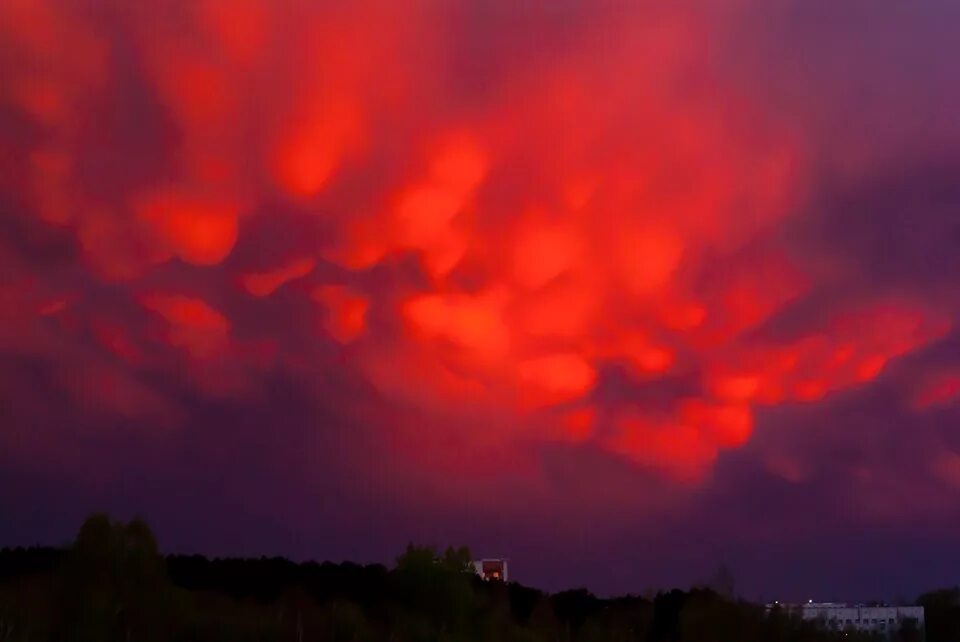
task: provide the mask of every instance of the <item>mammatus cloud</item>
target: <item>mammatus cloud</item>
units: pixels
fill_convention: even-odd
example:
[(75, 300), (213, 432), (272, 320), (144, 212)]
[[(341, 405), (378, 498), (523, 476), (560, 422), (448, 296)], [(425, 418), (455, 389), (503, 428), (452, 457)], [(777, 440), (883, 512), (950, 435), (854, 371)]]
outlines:
[[(92, 382), (114, 413), (175, 418), (178, 410), (147, 382), (159, 371), (183, 369), (202, 395), (254, 395), (258, 375), (348, 368), (403, 414), (424, 418), (414, 438), (428, 442), (463, 422), (476, 444), (561, 443), (596, 450), (679, 480), (696, 481), (709, 472), (722, 451), (742, 447), (752, 436), (758, 407), (817, 403), (837, 392), (869, 385), (892, 361), (930, 345), (948, 332), (952, 320), (923, 297), (876, 291), (834, 302), (809, 321), (778, 329), (778, 319), (832, 284), (814, 256), (796, 252), (783, 232), (805, 209), (814, 167), (803, 129), (724, 78), (706, 45), (723, 28), (702, 13), (670, 6), (624, 8), (590, 17), (541, 57), (470, 51), (471, 28), (441, 3), (195, 2), (96, 6), (89, 3), (15, 0), (0, 7), (3, 130), (12, 137), (6, 213), (25, 229), (54, 228), (70, 237), (72, 278), (31, 268), (31, 258), (7, 242), (0, 250), (13, 278), (3, 289), (3, 345), (36, 356), (53, 357), (63, 343), (94, 357), (102, 371), (72, 394), (87, 400)], [(945, 375), (915, 394), (921, 409), (954, 398), (957, 378)], [(304, 367), (307, 344), (337, 343), (342, 357)], [(534, 51), (524, 34), (504, 33), (490, 39), (510, 52)], [(489, 63), (471, 87), (453, 62)], [(98, 309), (89, 297), (108, 290), (115, 308)], [(380, 418), (385, 435), (409, 420)], [(480, 427), (472, 421), (478, 411), (491, 420)]]
[(919, 411), (924, 411), (944, 406), (953, 403), (960, 394), (960, 373), (955, 369), (942, 369), (932, 371), (922, 378), (915, 390), (912, 399), (912, 406)]

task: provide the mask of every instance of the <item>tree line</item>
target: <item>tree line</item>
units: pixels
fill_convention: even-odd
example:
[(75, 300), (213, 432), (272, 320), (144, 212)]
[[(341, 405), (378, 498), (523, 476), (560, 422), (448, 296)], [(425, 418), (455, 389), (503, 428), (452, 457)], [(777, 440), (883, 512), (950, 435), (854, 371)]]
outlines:
[[(201, 556), (161, 555), (149, 527), (139, 519), (124, 524), (100, 513), (85, 520), (71, 548), (0, 549), (0, 642), (256, 642), (474, 642), (866, 642), (873, 639), (866, 633), (829, 631), (776, 608), (772, 611), (708, 588), (677, 589), (646, 597), (598, 598), (583, 588), (551, 594), (515, 583), (485, 582), (472, 572), (470, 550), (409, 545), (393, 566), (321, 563), (295, 563), (282, 558), (210, 559)], [(960, 639), (960, 588), (927, 593), (919, 600), (927, 609), (927, 642), (955, 642)], [(922, 632), (904, 630), (895, 634), (896, 642), (919, 642)]]

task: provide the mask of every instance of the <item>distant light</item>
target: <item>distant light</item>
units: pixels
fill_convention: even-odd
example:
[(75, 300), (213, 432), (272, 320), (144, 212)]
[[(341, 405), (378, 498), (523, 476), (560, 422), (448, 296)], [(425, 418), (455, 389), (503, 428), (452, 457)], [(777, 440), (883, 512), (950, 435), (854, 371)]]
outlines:
[(807, 601), (809, 602), (808, 603), (812, 604), (813, 600), (811, 599)]

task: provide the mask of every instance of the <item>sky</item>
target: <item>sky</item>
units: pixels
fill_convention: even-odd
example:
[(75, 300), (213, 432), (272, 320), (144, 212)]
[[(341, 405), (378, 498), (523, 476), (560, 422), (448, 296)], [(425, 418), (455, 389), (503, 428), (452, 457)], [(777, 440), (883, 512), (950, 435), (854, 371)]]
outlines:
[(93, 510), (148, 519), (165, 551), (389, 563), (407, 543), (469, 545), (477, 555), (509, 557), (513, 579), (549, 590), (585, 586), (602, 595), (692, 585), (726, 564), (741, 594), (752, 599), (910, 599), (922, 590), (956, 584), (960, 565), (960, 333), (960, 89), (955, 69), (960, 5), (952, 1), (828, 0), (577, 1), (449, 0), (83, 2), (79, 0), (6, 0), (0, 4), (0, 537), (0, 545), (63, 544)]

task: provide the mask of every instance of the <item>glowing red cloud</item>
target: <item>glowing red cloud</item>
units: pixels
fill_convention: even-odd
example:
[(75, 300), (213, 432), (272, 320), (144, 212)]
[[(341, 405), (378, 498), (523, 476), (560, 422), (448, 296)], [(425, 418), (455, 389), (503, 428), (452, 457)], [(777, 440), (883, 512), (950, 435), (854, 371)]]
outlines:
[(535, 291), (541, 288), (573, 267), (580, 260), (583, 241), (573, 226), (558, 224), (540, 215), (517, 230), (514, 240), (513, 263), (515, 277), (518, 284)]
[(915, 410), (922, 411), (950, 404), (960, 396), (960, 373), (951, 369), (933, 373), (924, 379), (914, 393), (911, 402)]
[(165, 191), (147, 196), (135, 206), (137, 216), (155, 228), (158, 236), (165, 241), (170, 250), (185, 261), (199, 265), (212, 265), (221, 262), (230, 252), (237, 239), (237, 208), (234, 204), (181, 193)]
[(336, 340), (342, 343), (348, 343), (360, 337), (366, 328), (366, 317), (369, 305), (367, 297), (344, 286), (322, 286), (315, 289), (312, 295), (315, 300), (325, 306), (327, 310), (325, 325), (327, 332)]
[(596, 421), (596, 411), (592, 408), (584, 408), (567, 412), (560, 420), (560, 429), (557, 436), (563, 439), (575, 442), (585, 442), (591, 438)]
[(707, 376), (708, 386), (716, 397), (733, 401), (772, 404), (788, 401), (817, 401), (830, 392), (862, 384), (877, 377), (888, 361), (942, 337), (950, 326), (942, 319), (899, 305), (880, 304), (837, 317), (822, 331), (791, 341), (768, 346), (754, 345), (750, 350), (732, 354), (733, 363), (717, 365)]
[(156, 313), (167, 322), (166, 338), (171, 346), (184, 349), (193, 357), (202, 358), (213, 356), (226, 348), (230, 324), (224, 316), (201, 299), (179, 295), (151, 294), (142, 297), (141, 302), (144, 307)]
[(336, 102), (325, 105), (306, 106), (304, 115), (278, 145), (276, 152), (276, 175), (279, 185), (293, 196), (308, 197), (317, 194), (326, 184), (345, 153), (355, 146), (359, 137), (359, 117), (349, 104)]
[(503, 294), (497, 291), (490, 291), (475, 295), (457, 294), (451, 295), (433, 294), (416, 296), (404, 304), (402, 314), (413, 330), (413, 334), (429, 340), (442, 340), (449, 343), (455, 350), (471, 359), (483, 362), (502, 359), (509, 351), (509, 332), (503, 317)]
[(621, 454), (641, 464), (664, 469), (677, 479), (684, 481), (695, 481), (701, 476), (705, 468), (712, 464), (717, 454), (717, 447), (711, 440), (705, 439), (697, 427), (683, 423), (675, 423), (669, 418), (648, 417), (627, 413), (616, 422), (613, 434), (604, 441), (604, 445), (613, 452)]
[(579, 398), (591, 389), (597, 378), (596, 372), (591, 364), (578, 353), (555, 353), (519, 362), (518, 367), (518, 380), (523, 387), (522, 394), (527, 405), (550, 405)]
[(312, 257), (294, 259), (274, 269), (260, 273), (252, 273), (243, 275), (240, 280), (242, 287), (252, 295), (260, 297), (268, 296), (284, 284), (290, 281), (306, 276), (314, 269), (315, 261)]
[[(314, 306), (306, 316), (279, 312), (292, 336), (303, 325), (342, 345), (354, 368), (388, 400), (434, 419), (418, 438), (429, 441), (441, 422), (469, 425), (480, 408), (496, 426), (472, 427), (467, 439), (499, 446), (518, 440), (560, 441), (588, 446), (685, 481), (702, 478), (723, 450), (741, 447), (753, 433), (756, 406), (812, 402), (877, 379), (891, 361), (942, 337), (948, 325), (918, 302), (857, 300), (787, 334), (763, 331), (818, 286), (822, 275), (791, 254), (778, 231), (796, 209), (809, 164), (798, 134), (706, 65), (712, 24), (673, 5), (639, 6), (599, 20), (549, 61), (517, 59), (490, 76), (490, 88), (466, 101), (442, 62), (453, 44), (439, 34), (443, 12), (429, 4), (365, 0), (347, 5), (249, 0), (129, 4), (112, 8), (108, 21), (96, 10), (50, 0), (17, 0), (0, 6), (4, 105), (38, 130), (19, 153), (24, 201), (38, 224), (68, 229), (94, 278), (132, 281), (133, 296), (158, 324), (162, 348), (186, 356), (203, 391), (248, 390), (244, 371), (299, 366), (304, 355), (283, 353), (276, 324), (248, 329), (230, 309), (168, 285), (172, 268), (239, 280), (231, 294), (269, 315), (282, 297), (270, 296), (286, 283), (302, 280), (283, 292)], [(145, 357), (148, 342), (104, 311), (88, 322), (99, 348), (133, 368), (161, 367)], [(117, 414), (155, 403), (137, 380), (107, 372), (91, 385), (118, 391)], [(662, 393), (655, 404), (598, 393), (610, 374), (639, 389), (686, 381), (683, 392)], [(283, 258), (239, 274), (234, 263), (270, 241), (287, 245)], [(917, 408), (952, 400), (960, 387), (947, 376), (917, 393)], [(51, 317), (67, 312), (72, 302), (55, 292), (32, 307)], [(97, 136), (98, 123), (135, 122), (144, 142), (118, 126), (109, 143)], [(280, 241), (257, 238), (247, 223), (269, 221)]]

